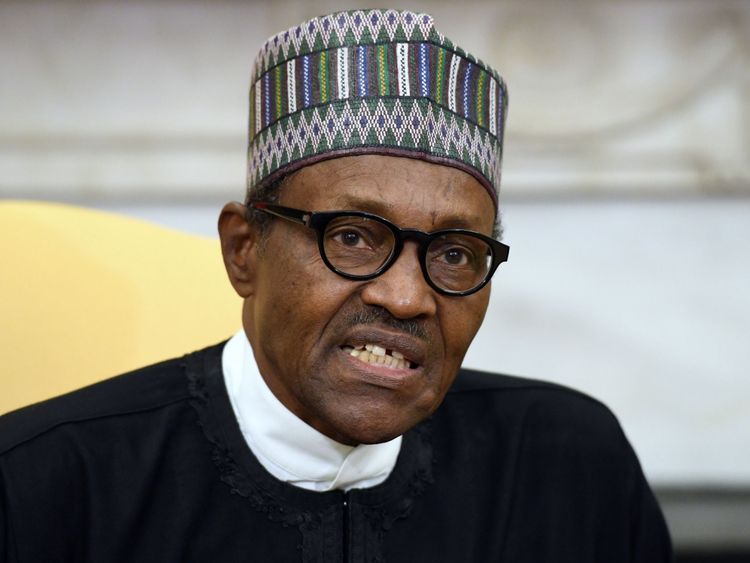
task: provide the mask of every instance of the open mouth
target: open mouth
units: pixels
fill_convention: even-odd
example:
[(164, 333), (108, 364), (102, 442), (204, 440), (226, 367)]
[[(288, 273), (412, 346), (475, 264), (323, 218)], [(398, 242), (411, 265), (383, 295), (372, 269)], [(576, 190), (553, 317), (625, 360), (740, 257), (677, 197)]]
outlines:
[(367, 364), (378, 365), (393, 369), (415, 369), (419, 365), (407, 359), (400, 351), (387, 349), (378, 345), (369, 343), (358, 347), (344, 346), (341, 348), (351, 356), (362, 362)]

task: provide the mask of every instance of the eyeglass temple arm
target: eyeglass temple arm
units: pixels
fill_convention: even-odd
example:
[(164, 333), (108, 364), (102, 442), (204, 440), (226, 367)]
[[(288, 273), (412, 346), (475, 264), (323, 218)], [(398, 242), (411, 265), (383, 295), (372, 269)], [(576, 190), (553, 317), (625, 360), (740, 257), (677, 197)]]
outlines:
[(311, 215), (309, 212), (272, 204), (267, 202), (257, 201), (251, 201), (247, 204), (251, 207), (284, 219), (293, 221), (307, 226)]

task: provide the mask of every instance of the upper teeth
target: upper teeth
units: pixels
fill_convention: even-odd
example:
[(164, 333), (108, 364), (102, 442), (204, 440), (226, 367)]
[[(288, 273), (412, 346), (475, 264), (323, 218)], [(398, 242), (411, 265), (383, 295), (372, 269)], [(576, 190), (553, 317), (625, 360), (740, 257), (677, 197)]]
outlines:
[(411, 365), (405, 358), (403, 354), (394, 350), (388, 350), (381, 346), (373, 344), (368, 344), (355, 348), (348, 346), (344, 348), (350, 355), (357, 358), (361, 361), (372, 364), (381, 364), (388, 367), (399, 369), (405, 369)]

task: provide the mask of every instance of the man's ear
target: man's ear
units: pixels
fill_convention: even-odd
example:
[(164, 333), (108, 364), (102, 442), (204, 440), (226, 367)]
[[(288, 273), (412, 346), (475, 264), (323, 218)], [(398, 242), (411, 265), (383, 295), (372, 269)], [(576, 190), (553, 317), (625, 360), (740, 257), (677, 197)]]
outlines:
[(230, 202), (223, 207), (218, 222), (218, 227), (224, 264), (231, 283), (237, 293), (243, 298), (247, 298), (254, 293), (258, 245), (261, 234), (258, 225), (250, 224), (246, 219), (246, 207), (238, 202)]

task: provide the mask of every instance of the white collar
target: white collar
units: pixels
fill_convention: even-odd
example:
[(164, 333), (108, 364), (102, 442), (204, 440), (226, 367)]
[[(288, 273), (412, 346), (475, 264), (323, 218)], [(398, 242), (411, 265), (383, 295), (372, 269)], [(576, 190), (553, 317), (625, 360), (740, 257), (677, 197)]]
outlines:
[(269, 389), (259, 371), (250, 345), (244, 331), (240, 330), (226, 343), (222, 357), (224, 378), (231, 404), (243, 435), (252, 452), (269, 473), (281, 480), (306, 489), (320, 491), (371, 487), (385, 481), (395, 465), (401, 444), (402, 436), (381, 444), (349, 446), (334, 441), (307, 424), (286, 408)]

